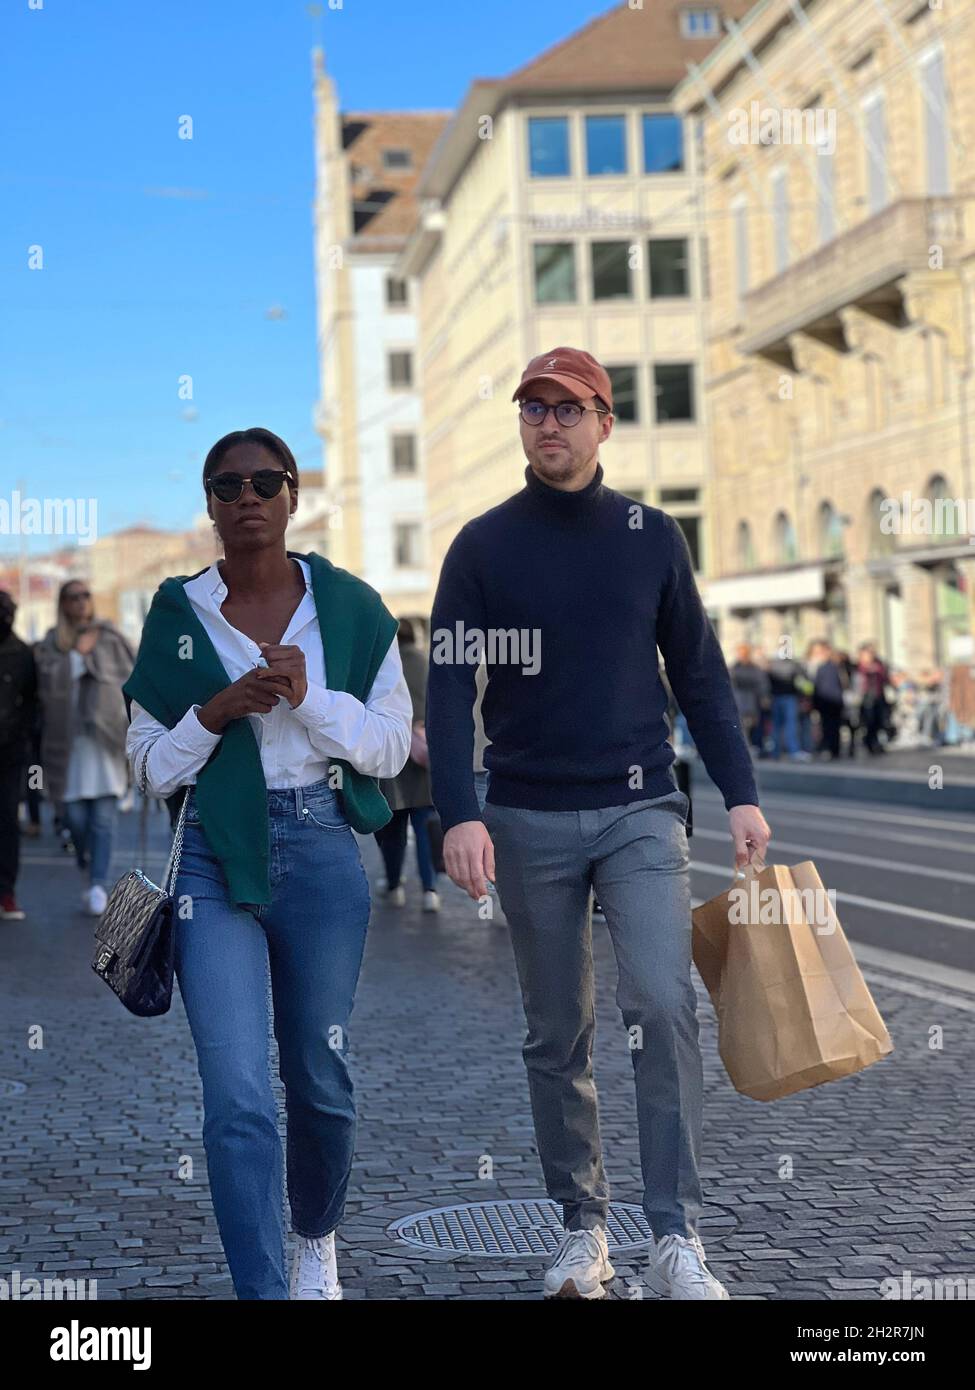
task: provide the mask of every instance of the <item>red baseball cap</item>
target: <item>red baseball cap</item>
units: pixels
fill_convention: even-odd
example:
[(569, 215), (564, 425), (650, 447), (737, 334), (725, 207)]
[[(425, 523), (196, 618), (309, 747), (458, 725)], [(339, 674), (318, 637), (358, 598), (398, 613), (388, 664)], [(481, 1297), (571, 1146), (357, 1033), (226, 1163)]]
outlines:
[(512, 400), (517, 400), (525, 395), (527, 387), (542, 381), (552, 381), (562, 386), (579, 399), (592, 395), (598, 395), (612, 411), (613, 404), (611, 383), (608, 373), (590, 353), (579, 349), (561, 346), (533, 358), (526, 367)]

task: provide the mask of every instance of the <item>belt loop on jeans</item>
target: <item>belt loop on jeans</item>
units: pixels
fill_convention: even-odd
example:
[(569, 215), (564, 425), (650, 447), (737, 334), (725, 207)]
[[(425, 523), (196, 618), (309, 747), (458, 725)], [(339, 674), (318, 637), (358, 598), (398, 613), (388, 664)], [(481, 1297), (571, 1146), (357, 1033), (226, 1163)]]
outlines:
[(303, 789), (299, 786), (294, 788), (295, 796), (295, 810), (296, 818), (300, 820), (303, 818)]

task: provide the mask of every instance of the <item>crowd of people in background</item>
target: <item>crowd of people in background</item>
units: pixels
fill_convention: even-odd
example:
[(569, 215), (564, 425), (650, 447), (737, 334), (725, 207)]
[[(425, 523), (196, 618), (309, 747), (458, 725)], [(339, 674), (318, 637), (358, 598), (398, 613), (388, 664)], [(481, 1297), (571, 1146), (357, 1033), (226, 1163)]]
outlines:
[(931, 746), (958, 741), (962, 733), (949, 707), (947, 683), (941, 670), (927, 668), (916, 677), (904, 670), (892, 670), (872, 642), (862, 642), (854, 657), (822, 638), (809, 643), (802, 661), (792, 656), (768, 655), (757, 645), (741, 643), (730, 671), (742, 725), (756, 757), (805, 761), (818, 757), (828, 760), (856, 757), (861, 748), (870, 757), (883, 755), (894, 741), (901, 748)]

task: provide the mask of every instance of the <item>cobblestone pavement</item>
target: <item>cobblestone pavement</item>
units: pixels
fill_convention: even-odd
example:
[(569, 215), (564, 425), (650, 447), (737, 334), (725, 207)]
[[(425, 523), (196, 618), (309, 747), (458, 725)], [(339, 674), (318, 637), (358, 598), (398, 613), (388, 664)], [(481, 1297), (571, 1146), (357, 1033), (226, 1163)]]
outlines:
[[(24, 1086), (0, 1097), (0, 1276), (97, 1278), (99, 1299), (228, 1298), (233, 1296), (210, 1206), (201, 1136), (201, 1094), (192, 1043), (180, 1000), (162, 1020), (139, 1020), (128, 1015), (91, 971), (91, 921), (80, 914), (78, 873), (49, 837), (27, 843), (20, 895), (31, 914), (27, 923), (0, 923), (0, 1079)], [(735, 1093), (717, 1058), (714, 1014), (699, 982), (706, 1099), (703, 1175), (708, 1204), (701, 1232), (713, 1267), (736, 1299), (878, 1299), (887, 1276), (975, 1275), (972, 1116), (975, 1111), (975, 997), (945, 988), (925, 988), (888, 970), (873, 991), (895, 1042), (895, 1054), (861, 1075), (765, 1106)], [(376, 902), (351, 1033), (360, 1115), (358, 1153), (338, 1250), (346, 1298), (539, 1298), (544, 1259), (425, 1254), (388, 1231), (398, 1218), (455, 1203), (544, 1197), (520, 1052), (524, 1023), (503, 915), (492, 923), (478, 920), (474, 903), (443, 878), (443, 912), (423, 915), (415, 879), (404, 910)], [(615, 1201), (640, 1204), (639, 1166), (629, 1051), (614, 1000), (615, 972), (605, 926), (594, 925), (598, 983), (596, 1069), (607, 1168)], [(612, 1298), (643, 1297), (640, 1254), (617, 1254)], [(122, 818), (114, 872), (134, 863), (135, 814)], [(150, 870), (162, 868), (164, 820), (153, 816)], [(376, 896), (381, 863), (373, 841), (359, 839)], [(700, 897), (719, 890), (711, 877), (694, 886)], [(933, 1026), (944, 1028), (944, 1048), (929, 1046)]]

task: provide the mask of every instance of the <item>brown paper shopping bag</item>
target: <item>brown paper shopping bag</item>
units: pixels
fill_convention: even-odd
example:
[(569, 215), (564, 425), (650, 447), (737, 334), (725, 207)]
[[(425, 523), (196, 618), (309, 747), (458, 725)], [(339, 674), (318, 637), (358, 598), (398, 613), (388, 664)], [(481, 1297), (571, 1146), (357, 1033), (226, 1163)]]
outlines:
[(813, 862), (795, 865), (747, 866), (744, 877), (693, 911), (693, 958), (716, 1009), (720, 1056), (737, 1091), (758, 1100), (772, 1100), (857, 1072), (892, 1052), (893, 1045)]

